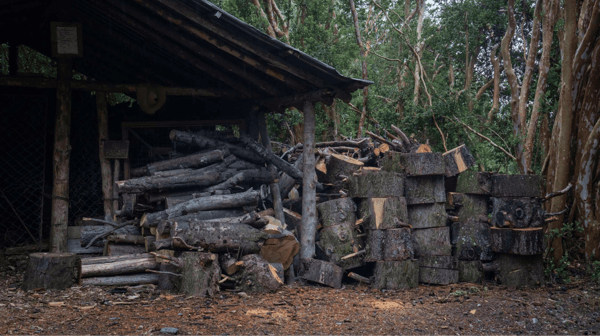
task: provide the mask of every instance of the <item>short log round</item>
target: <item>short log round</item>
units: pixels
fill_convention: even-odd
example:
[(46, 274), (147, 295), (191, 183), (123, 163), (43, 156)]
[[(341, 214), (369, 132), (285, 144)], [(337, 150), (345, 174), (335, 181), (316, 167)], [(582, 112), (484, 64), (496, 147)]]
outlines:
[(69, 287), (75, 283), (76, 279), (76, 255), (72, 253), (30, 253), (27, 268), (25, 272), (22, 286), (23, 290), (28, 290), (41, 288), (50, 289), (57, 289), (61, 290)]

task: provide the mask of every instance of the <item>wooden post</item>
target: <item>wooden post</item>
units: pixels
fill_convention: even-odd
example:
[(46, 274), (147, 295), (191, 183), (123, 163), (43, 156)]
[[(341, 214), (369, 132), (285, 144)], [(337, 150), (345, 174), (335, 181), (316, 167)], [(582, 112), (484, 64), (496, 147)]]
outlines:
[(118, 191), (116, 187), (113, 186), (115, 182), (120, 180), (120, 160), (118, 159), (114, 159), (113, 185), (111, 185), (112, 189), (112, 210), (111, 214), (114, 219), (117, 210), (119, 210)]
[(317, 182), (315, 167), (315, 116), (314, 103), (309, 101), (305, 101), (303, 110), (304, 114), (304, 131), (303, 154), (304, 165), (303, 170), (303, 184), (302, 207), (302, 224), (300, 230), (300, 242), (301, 246), (300, 253), (300, 258), (313, 258), (315, 255), (315, 238), (318, 221), (316, 202), (316, 180)]
[[(274, 175), (274, 182), (270, 184), (270, 189), (273, 200), (273, 206), (275, 213), (275, 217), (283, 224), (285, 224), (285, 218), (283, 208), (283, 204), (279, 188), (278, 179), (276, 175), (277, 174), (277, 170), (273, 164), (269, 164), (268, 168), (271, 174)], [(268, 134), (266, 122), (264, 113), (260, 113), (258, 117), (258, 123), (261, 140), (262, 145), (270, 151), (272, 151), (272, 146)]]
[(58, 79), (54, 145), (53, 160), (53, 181), (52, 211), (50, 241), (50, 253), (67, 252), (67, 236), (69, 201), (69, 167), (71, 147), (70, 142), (71, 110), (71, 95), (70, 80), (72, 76), (72, 64), (70, 59), (65, 59), (59, 58), (57, 61), (57, 75)]
[(111, 220), (113, 211), (112, 208), (112, 190), (113, 180), (112, 178), (110, 161), (104, 157), (104, 141), (109, 139), (108, 132), (108, 122), (107, 99), (106, 92), (102, 91), (96, 91), (96, 103), (98, 119), (99, 149), (99, 156), (101, 172), (104, 210), (105, 218), (107, 220)]

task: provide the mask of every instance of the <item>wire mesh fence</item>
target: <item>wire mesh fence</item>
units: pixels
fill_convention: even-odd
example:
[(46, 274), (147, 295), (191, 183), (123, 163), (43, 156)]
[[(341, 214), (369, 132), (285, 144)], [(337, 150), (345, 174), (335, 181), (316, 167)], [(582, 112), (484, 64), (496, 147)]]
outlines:
[(28, 96), (0, 95), (0, 142), (2, 150), (0, 157), (0, 248), (24, 244), (32, 244), (42, 240), (43, 236), (43, 228), (48, 225), (49, 217), (44, 215), (44, 188), (46, 136), (46, 124), (48, 101), (46, 96)]

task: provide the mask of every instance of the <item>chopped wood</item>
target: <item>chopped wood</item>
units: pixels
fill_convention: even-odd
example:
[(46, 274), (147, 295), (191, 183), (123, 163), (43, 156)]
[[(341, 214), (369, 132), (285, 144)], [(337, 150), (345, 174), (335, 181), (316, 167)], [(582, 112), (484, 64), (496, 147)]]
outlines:
[(170, 134), (170, 139), (173, 141), (177, 141), (203, 148), (227, 148), (231, 154), (237, 157), (257, 164), (261, 164), (266, 163), (264, 159), (254, 153), (243, 148), (229, 143), (218, 140), (214, 140), (199, 134), (195, 133), (172, 130)]
[(372, 197), (378, 198), (395, 197), (404, 197), (404, 177), (401, 175), (396, 173), (379, 170), (361, 170), (360, 172), (356, 173), (349, 177), (349, 186), (348, 193), (349, 197), (369, 198)]
[(544, 237), (543, 228), (510, 229), (508, 228), (493, 228), (490, 229), (490, 234), (491, 248), (494, 252), (515, 254), (518, 255), (534, 255), (543, 254), (544, 250)]
[(277, 269), (266, 260), (259, 255), (253, 254), (244, 256), (241, 260), (243, 263), (241, 271), (233, 277), (236, 281), (236, 288), (241, 291), (248, 293), (253, 293), (274, 292), (283, 285), (283, 280), (279, 276)]
[(404, 260), (402, 261), (377, 261), (375, 265), (374, 275), (371, 284), (372, 287), (378, 289), (399, 289), (414, 288), (418, 286), (419, 274), (418, 260)]
[[(331, 154), (330, 156), (325, 159), (326, 166), (325, 170), (326, 178), (323, 182), (331, 183), (335, 183), (342, 180), (341, 176), (352, 176), (354, 173), (359, 171), (364, 165), (363, 163), (357, 160), (347, 156), (335, 154)], [(337, 188), (341, 188), (340, 184)]]
[(466, 146), (467, 145), (462, 145), (444, 153), (443, 156), (445, 160), (445, 177), (455, 176), (465, 171), (476, 164), (475, 159)]
[(107, 237), (107, 241), (117, 243), (124, 244), (128, 244), (145, 245), (145, 241), (144, 236), (140, 235), (117, 234), (116, 234), (114, 234)]
[(446, 226), (447, 218), (444, 203), (435, 203), (431, 204), (425, 204), (411, 205), (407, 206), (408, 216), (407, 222), (412, 224), (413, 229), (422, 229)]
[(211, 253), (197, 252), (183, 252), (179, 258), (180, 262), (180, 272), (181, 276), (180, 285), (180, 292), (189, 296), (207, 296), (211, 297), (215, 295), (219, 292), (219, 288), (218, 284), (221, 274), (217, 255)]
[(268, 162), (274, 165), (282, 171), (297, 181), (302, 181), (302, 172), (294, 166), (275, 155), (273, 152), (268, 150), (246, 134), (241, 132), (240, 137), (241, 142), (259, 156), (266, 162)]
[(389, 152), (383, 157), (382, 164), (383, 170), (405, 174), (408, 176), (445, 175), (445, 161), (443, 155), (440, 153), (404, 153)]
[(423, 267), (419, 267), (419, 282), (424, 283), (442, 285), (447, 285), (451, 284), (458, 283), (459, 277), (459, 272), (460, 271), (456, 270), (437, 268)]
[(300, 244), (294, 235), (290, 231), (284, 230), (282, 234), (270, 236), (262, 245), (260, 249), (260, 253), (263, 258), (271, 263), (279, 263), (283, 265), (284, 270), (288, 270), (293, 261), (294, 258), (298, 253), (300, 249)]
[(366, 253), (366, 250), (362, 250), (357, 252), (349, 254), (340, 258), (342, 260), (344, 260), (358, 256), (359, 256)]
[(534, 227), (541, 227), (544, 222), (544, 212), (540, 198), (518, 197), (500, 197), (502, 198), (490, 197), (493, 205), (492, 214), (492, 224), (497, 227), (521, 228)]
[(147, 269), (158, 269), (158, 264), (155, 257), (150, 255), (144, 258), (138, 258), (118, 260), (112, 259), (104, 259), (104, 262), (85, 263), (87, 264), (80, 263), (80, 278), (103, 276), (118, 275), (132, 273), (138, 273), (143, 272)]
[(153, 284), (158, 284), (159, 276), (158, 274), (135, 274), (133, 275), (128, 275), (105, 277), (94, 277), (82, 279), (81, 285), (106, 286), (123, 286), (130, 285)]
[(370, 284), (371, 282), (371, 280), (370, 279), (357, 274), (352, 272), (349, 272), (347, 276), (358, 281), (363, 283)]
[(106, 249), (105, 247), (106, 255), (111, 256), (137, 254), (146, 252), (146, 248), (142, 245), (126, 244), (120, 244), (107, 242)]
[(542, 188), (542, 180), (541, 176), (535, 175), (507, 175), (495, 174), (491, 176), (492, 184), (491, 194), (495, 197), (542, 197), (543, 193)]
[(459, 174), (457, 182), (456, 192), (460, 193), (471, 194), (490, 195), (492, 188), (492, 178), (493, 173), (489, 172), (478, 172), (471, 170), (467, 170), (460, 174)]
[(52, 289), (57, 289), (61, 290), (69, 287), (76, 282), (76, 262), (77, 258), (75, 254), (71, 253), (45, 253), (30, 253), (22, 284), (22, 289), (26, 291), (39, 288)]
[(221, 268), (224, 273), (228, 275), (232, 275), (236, 273), (243, 264), (243, 262), (239, 261), (230, 254), (227, 253), (219, 255), (219, 263)]
[(301, 265), (299, 274), (302, 279), (319, 283), (328, 286), (340, 289), (343, 275), (342, 268), (332, 263), (320, 260), (313, 259), (301, 258), (300, 266)]
[(317, 207), (321, 223), (325, 229), (326, 228), (343, 223), (348, 223), (353, 225), (356, 221), (356, 213), (357, 207), (353, 200), (349, 198), (340, 198), (318, 204)]
[(416, 258), (417, 257), (428, 255), (451, 255), (452, 247), (450, 243), (450, 227), (439, 227), (437, 228), (433, 228), (413, 230), (412, 234), (414, 238), (413, 241)]

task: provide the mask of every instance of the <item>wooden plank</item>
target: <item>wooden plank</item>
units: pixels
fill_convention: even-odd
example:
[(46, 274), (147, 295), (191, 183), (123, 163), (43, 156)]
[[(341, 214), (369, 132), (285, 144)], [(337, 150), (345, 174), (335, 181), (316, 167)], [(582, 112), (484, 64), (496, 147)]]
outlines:
[(414, 229), (422, 229), (446, 226), (447, 216), (445, 209), (445, 203), (433, 203), (435, 204), (407, 205), (408, 218), (408, 222), (412, 227)]
[(459, 279), (459, 271), (455, 270), (436, 268), (423, 267), (419, 267), (419, 282), (424, 283), (442, 285), (447, 285), (451, 284), (458, 283)]
[(504, 175), (496, 174), (491, 177), (492, 185), (491, 194), (495, 197), (542, 197), (544, 193), (542, 187), (542, 180), (541, 176), (535, 175)]
[(494, 252), (505, 253), (520, 255), (536, 255), (543, 254), (544, 250), (544, 235), (543, 228), (531, 228), (521, 229), (499, 228), (494, 227), (490, 229), (490, 234), (491, 248)]
[(429, 255), (452, 255), (452, 247), (450, 243), (450, 227), (440, 227), (438, 228), (434, 228), (414, 230), (412, 231), (415, 256), (417, 257)]
[(405, 196), (408, 205), (432, 203), (445, 202), (446, 200), (446, 195), (444, 181), (444, 176), (408, 176), (405, 181)]

